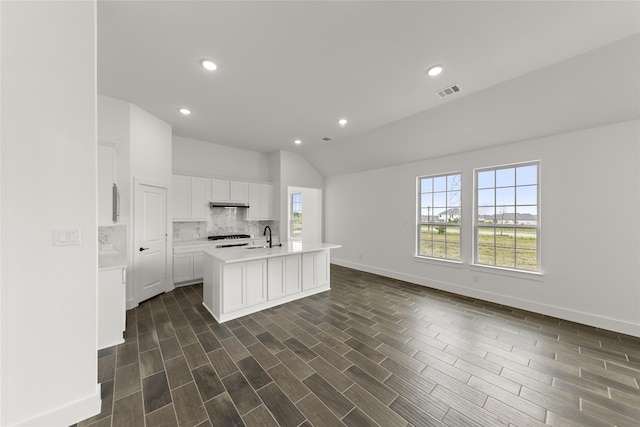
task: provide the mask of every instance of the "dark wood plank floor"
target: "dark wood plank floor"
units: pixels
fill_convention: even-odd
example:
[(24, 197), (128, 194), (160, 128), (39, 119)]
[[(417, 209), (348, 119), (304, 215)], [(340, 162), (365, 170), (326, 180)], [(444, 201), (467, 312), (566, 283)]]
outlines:
[(539, 426), (640, 426), (640, 339), (430, 289), (333, 265), (332, 290), (219, 325), (202, 306), (202, 285), (183, 287), (154, 298), (127, 312), (126, 343), (99, 352), (99, 380), (102, 384), (102, 413), (77, 425), (81, 426), (332, 426)]

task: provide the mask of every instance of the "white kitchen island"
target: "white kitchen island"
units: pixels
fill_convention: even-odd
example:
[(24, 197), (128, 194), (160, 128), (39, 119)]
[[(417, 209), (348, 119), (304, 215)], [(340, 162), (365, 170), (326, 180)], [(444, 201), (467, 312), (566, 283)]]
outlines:
[(220, 323), (330, 289), (330, 250), (342, 246), (325, 243), (286, 242), (282, 246), (266, 247), (253, 247), (221, 248), (204, 251), (203, 304)]

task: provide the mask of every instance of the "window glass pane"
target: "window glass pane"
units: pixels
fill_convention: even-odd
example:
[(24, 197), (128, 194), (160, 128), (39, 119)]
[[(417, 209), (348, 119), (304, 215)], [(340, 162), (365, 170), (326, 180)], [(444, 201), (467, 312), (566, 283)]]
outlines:
[(534, 186), (525, 186), (516, 188), (516, 199), (518, 205), (537, 205), (537, 186), (533, 185)]
[(493, 170), (489, 171), (478, 172), (477, 177), (477, 184), (478, 188), (491, 188), (495, 186), (495, 172)]
[(515, 268), (515, 250), (511, 248), (502, 248), (498, 247), (494, 250), (496, 250), (496, 266), (508, 268)]
[(434, 231), (432, 235), (432, 238), (434, 242), (445, 242), (446, 240), (446, 226), (442, 225), (440, 225), (434, 227)]
[(496, 170), (496, 187), (515, 186), (515, 168), (508, 168), (506, 169), (500, 169)]
[(477, 234), (477, 241), (479, 245), (489, 245), (494, 246), (495, 242), (495, 229), (487, 227), (479, 227)]
[(433, 256), (433, 243), (430, 241), (421, 241), (420, 250), (420, 255), (427, 256)]
[(537, 250), (537, 230), (534, 228), (529, 229), (521, 228), (516, 230), (516, 249), (522, 249)]
[(515, 236), (514, 229), (506, 228), (499, 228), (495, 230), (495, 236), (496, 248), (515, 248)]
[(432, 190), (432, 178), (422, 178), (421, 181), (421, 192), (425, 193), (426, 192), (431, 192)]
[(508, 187), (506, 188), (500, 188), (496, 189), (496, 206), (509, 205), (515, 205), (515, 187)]
[(492, 187), (492, 189), (478, 190), (477, 194), (478, 202), (477, 200), (478, 206), (494, 206), (495, 204), (495, 191)]
[(437, 177), (433, 178), (433, 184), (434, 186), (433, 191), (446, 191), (446, 176), (439, 176), (441, 177)]
[(445, 233), (447, 244), (454, 243), (460, 244), (460, 227), (456, 226), (448, 226), (447, 225)]
[(537, 225), (537, 206), (518, 206), (517, 223), (520, 225), (529, 225), (533, 226)]
[(491, 207), (479, 207), (478, 210), (478, 215), (477, 220), (479, 224), (485, 223), (489, 223), (491, 224), (495, 223), (495, 208)]
[(455, 260), (459, 260), (461, 259), (460, 252), (460, 246), (459, 244), (455, 244), (447, 243), (446, 250), (446, 258), (449, 259)]
[(453, 191), (449, 193), (447, 206), (452, 207), (460, 207), (461, 205), (461, 192), (459, 191)]
[(477, 262), (480, 264), (491, 265), (495, 265), (495, 249), (491, 246), (479, 246), (478, 249), (478, 255), (477, 253), (478, 258)]
[(434, 206), (442, 208), (446, 208), (447, 204), (447, 193), (443, 192), (438, 192), (440, 193), (433, 193), (433, 206)]
[(434, 240), (433, 245), (433, 257), (444, 258), (446, 257), (446, 246), (445, 242), (435, 242)]
[(516, 168), (516, 185), (526, 185), (537, 184), (537, 171), (538, 165), (529, 165), (528, 166), (524, 166)]
[(451, 175), (447, 176), (447, 190), (452, 191), (456, 191), (461, 189), (461, 176), (462, 175), (459, 174), (455, 175)]
[(425, 208), (433, 205), (432, 198), (432, 193), (427, 193), (429, 194), (423, 194), (420, 196), (421, 200), (421, 207)]
[(527, 270), (531, 270), (535, 271), (537, 268), (537, 259), (536, 250), (517, 249), (515, 254), (516, 260), (516, 268)]

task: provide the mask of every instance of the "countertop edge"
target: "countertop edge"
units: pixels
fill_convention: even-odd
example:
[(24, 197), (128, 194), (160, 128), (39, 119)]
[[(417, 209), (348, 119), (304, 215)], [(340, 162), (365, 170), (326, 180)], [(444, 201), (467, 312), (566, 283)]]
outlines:
[[(283, 256), (327, 250), (341, 248), (342, 245), (326, 243), (316, 244), (304, 244), (299, 248), (292, 248), (290, 242), (285, 249), (285, 246), (275, 248), (255, 249), (214, 249), (204, 251), (204, 254), (224, 264), (228, 264), (262, 259), (273, 258)], [(220, 253), (226, 253), (228, 256), (222, 258)]]

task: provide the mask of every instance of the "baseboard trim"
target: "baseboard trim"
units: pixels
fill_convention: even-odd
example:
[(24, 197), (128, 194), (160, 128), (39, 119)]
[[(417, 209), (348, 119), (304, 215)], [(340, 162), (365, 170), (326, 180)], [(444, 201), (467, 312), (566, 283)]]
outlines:
[(94, 394), (70, 403), (67, 405), (56, 408), (53, 410), (29, 419), (13, 424), (14, 427), (40, 427), (63, 426), (67, 426), (71, 425), (100, 413), (101, 407), (101, 385), (96, 383), (96, 389)]
[(573, 309), (504, 295), (471, 288), (454, 283), (428, 279), (399, 272), (332, 258), (331, 263), (338, 265), (420, 285), (487, 301), (562, 319), (633, 336), (640, 337), (640, 324), (627, 321), (593, 314)]

